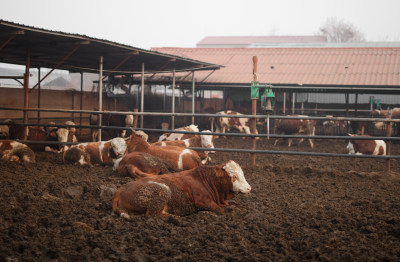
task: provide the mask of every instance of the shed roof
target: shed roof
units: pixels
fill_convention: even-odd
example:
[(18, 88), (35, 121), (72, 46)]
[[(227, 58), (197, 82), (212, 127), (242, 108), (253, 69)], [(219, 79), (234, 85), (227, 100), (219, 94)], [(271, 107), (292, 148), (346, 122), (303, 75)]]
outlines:
[(351, 48), (346, 48), (155, 48), (151, 50), (189, 57), (195, 59), (204, 60), (226, 66), (215, 72), (202, 81), (207, 74), (202, 72), (196, 73), (196, 80), (204, 84), (210, 84), (231, 86), (236, 85), (249, 85), (253, 79), (252, 68), (252, 56), (258, 56), (258, 82), (267, 84), (293, 86), (332, 86), (363, 87), (368, 86), (391, 87), (400, 87), (400, 47), (364, 47)]
[(225, 45), (230, 45), (247, 46), (251, 44), (258, 43), (300, 43), (323, 42), (327, 42), (327, 36), (317, 35), (312, 36), (308, 35), (299, 35), (297, 36), (208, 36), (204, 38), (197, 43), (197, 47), (219, 46), (222, 47)]
[[(29, 46), (30, 50), (30, 67), (37, 67), (53, 68), (70, 53), (73, 53), (60, 65), (56, 68), (78, 72), (95, 72), (99, 71), (99, 64), (100, 56), (103, 56), (103, 69), (105, 72), (114, 70), (123, 73), (140, 73), (142, 70), (142, 64), (144, 62), (145, 72), (164, 72), (168, 71), (203, 70), (217, 69), (221, 66), (206, 62), (199, 61), (189, 58), (181, 57), (171, 54), (164, 54), (156, 51), (152, 51), (138, 48), (105, 40), (98, 39), (87, 36), (47, 30), (19, 24), (2, 20), (0, 20), (0, 62), (21, 65), (26, 65), (27, 50)], [(77, 47), (76, 52), (72, 51)]]

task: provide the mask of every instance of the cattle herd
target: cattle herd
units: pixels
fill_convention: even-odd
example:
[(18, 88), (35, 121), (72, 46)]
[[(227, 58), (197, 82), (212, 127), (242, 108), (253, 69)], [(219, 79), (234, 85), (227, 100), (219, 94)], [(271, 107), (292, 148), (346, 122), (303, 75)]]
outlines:
[[(209, 130), (200, 131), (196, 125), (189, 125), (161, 135), (157, 142), (149, 143), (147, 133), (131, 129), (131, 134), (127, 137), (125, 132), (116, 132), (111, 139), (106, 141), (78, 143), (73, 121), (64, 122), (65, 128), (55, 127), (55, 123), (49, 123), (46, 128), (31, 126), (27, 128), (17, 125), (13, 125), (11, 120), (0, 125), (0, 136), (5, 140), (0, 140), (0, 158), (4, 160), (24, 162), (35, 162), (35, 153), (30, 147), (17, 141), (22, 139), (42, 141), (36, 148), (63, 154), (64, 164), (87, 165), (87, 166), (100, 165), (113, 166), (113, 170), (120, 176), (128, 176), (135, 179), (116, 191), (113, 199), (112, 208), (114, 212), (124, 217), (128, 217), (132, 214), (141, 214), (167, 216), (168, 214), (181, 215), (187, 215), (199, 210), (209, 210), (220, 213), (227, 204), (226, 200), (232, 198), (236, 192), (248, 193), (251, 189), (245, 178), (241, 167), (232, 160), (222, 163), (210, 165), (211, 161), (210, 153), (215, 153), (213, 141), (217, 136), (210, 134)], [(274, 133), (280, 135), (300, 135), (315, 136), (317, 122), (304, 115), (293, 115), (300, 119), (276, 119), (274, 125)], [(365, 136), (366, 127), (359, 123), (354, 135), (349, 133), (349, 139), (347, 147), (349, 154), (361, 154), (386, 155), (386, 143), (382, 140), (356, 140), (354, 136)], [(233, 115), (240, 116), (238, 112), (229, 110), (216, 113), (220, 116), (210, 119), (217, 133), (224, 133), (234, 128), (242, 133), (251, 134), (249, 119), (232, 117)], [(109, 125), (132, 127), (133, 119), (132, 115), (113, 117), (107, 114), (103, 120)], [(400, 118), (400, 108), (389, 111), (374, 111), (374, 117), (393, 118)], [(323, 121), (322, 126), (343, 127), (345, 121)], [(72, 142), (67, 144), (46, 145), (47, 141)], [(98, 115), (91, 115), (91, 124), (96, 124)], [(314, 139), (309, 139), (310, 147), (314, 147)], [(189, 147), (204, 148), (196, 152)], [(292, 146), (292, 139), (288, 138), (288, 146)], [(382, 127), (381, 123), (375, 122), (376, 127)], [(275, 139), (276, 146), (280, 139)], [(98, 135), (94, 132), (93, 139)]]

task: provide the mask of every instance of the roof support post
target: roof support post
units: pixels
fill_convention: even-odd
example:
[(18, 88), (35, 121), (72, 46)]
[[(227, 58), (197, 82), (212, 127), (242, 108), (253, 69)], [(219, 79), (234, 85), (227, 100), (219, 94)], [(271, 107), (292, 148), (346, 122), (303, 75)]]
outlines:
[[(192, 71), (192, 114), (196, 113), (195, 112), (195, 71)], [(192, 116), (192, 124), (194, 124), (194, 116)]]
[[(40, 82), (38, 86), (37, 103), (37, 107), (40, 108), (41, 106), (41, 87)], [(37, 114), (37, 123), (40, 123), (41, 117), (40, 113), (42, 112), (38, 111)], [(38, 71), (38, 81), (40, 81), (41, 75), (41, 70), (39, 66)]]
[[(100, 56), (100, 67), (99, 84), (99, 112), (102, 112), (102, 97), (103, 83), (102, 78), (103, 80), (103, 56)], [(100, 126), (98, 134), (98, 141), (101, 141), (102, 137), (102, 131), (101, 127), (102, 123), (102, 114), (99, 114), (98, 117), (98, 125)]]
[[(79, 73), (81, 74), (80, 89), (80, 110), (82, 110), (83, 100), (83, 72)], [(80, 125), (82, 125), (82, 113), (80, 113)], [(78, 132), (81, 132), (81, 129), (79, 129), (80, 131)]]
[[(144, 110), (144, 61), (142, 64), (141, 81), (141, 111), (143, 114)], [(141, 123), (140, 127), (143, 128), (143, 123), (144, 115), (141, 115)]]
[(284, 92), (283, 93), (283, 113), (285, 116), (286, 112), (286, 93), (287, 95), (286, 91)]
[[(175, 111), (175, 76), (176, 78), (175, 73), (175, 67), (173, 70), (172, 88), (172, 107), (171, 111), (174, 115)], [(175, 116), (171, 116), (171, 128), (172, 130), (175, 129), (174, 124), (175, 120)]]
[(55, 65), (53, 69), (49, 72), (33, 87), (32, 88), (29, 92), (30, 92), (34, 89), (45, 79), (55, 70), (61, 65), (73, 54), (77, 51), (81, 44), (77, 44), (64, 58)]
[[(28, 93), (29, 87), (29, 80), (30, 60), (30, 47), (28, 47), (26, 55), (26, 63), (24, 79), (24, 104), (23, 119), (23, 123), (26, 124), (28, 123), (28, 111), (26, 110), (29, 106), (29, 101), (28, 96), (29, 98), (29, 91)], [(26, 140), (28, 135), (28, 126), (25, 126), (24, 129), (24, 140)]]

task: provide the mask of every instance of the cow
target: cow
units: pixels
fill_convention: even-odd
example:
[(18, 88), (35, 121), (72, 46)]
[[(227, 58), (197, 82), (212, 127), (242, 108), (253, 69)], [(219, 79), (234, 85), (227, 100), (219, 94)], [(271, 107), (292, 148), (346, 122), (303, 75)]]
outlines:
[[(77, 142), (76, 136), (72, 132), (71, 134), (67, 128), (53, 128), (49, 133), (41, 127), (32, 126), (28, 126), (28, 131), (26, 139), (34, 141), (43, 141), (43, 144), (32, 145), (33, 147), (43, 149), (50, 152), (62, 152), (66, 150), (69, 146), (65, 145), (55, 145), (47, 146), (45, 141), (56, 142), (54, 141), (63, 142)], [(16, 125), (10, 125), (9, 129), (10, 131), (10, 139), (19, 140), (24, 140), (25, 127)]]
[[(163, 141), (169, 141), (182, 140), (193, 137), (196, 134), (177, 133), (164, 133), (159, 137), (158, 142)], [(176, 131), (184, 131), (195, 132), (199, 132), (198, 126), (192, 124), (192, 125), (187, 126), (174, 129)]]
[[(349, 154), (366, 155), (364, 154), (373, 155), (386, 155), (386, 145), (385, 141), (381, 140), (358, 140), (350, 139), (347, 147)], [(356, 137), (358, 136), (353, 134), (349, 134), (347, 135)], [(367, 135), (359, 135), (361, 136), (368, 137)]]
[[(347, 126), (348, 126), (350, 122), (348, 121), (339, 120), (335, 120), (327, 119), (329, 120), (325, 120), (322, 122), (322, 126), (324, 133), (324, 134), (331, 135), (338, 134), (342, 134), (347, 133)], [(329, 115), (324, 116), (328, 118), (332, 118), (335, 116)]]
[(6, 120), (4, 120), (0, 125), (0, 139), (9, 139), (9, 123), (13, 121), (9, 119)]
[(114, 165), (114, 167), (118, 166), (117, 168), (119, 176), (130, 176), (134, 178), (138, 178), (175, 172), (180, 170), (175, 169), (172, 164), (159, 158), (144, 152), (132, 152), (127, 154), (119, 161), (118, 165)]
[(97, 165), (107, 165), (111, 166), (115, 165), (116, 161), (124, 156), (126, 152), (126, 141), (122, 138), (118, 137), (112, 139), (108, 141), (94, 142), (83, 143), (71, 146), (69, 149), (64, 152), (63, 156), (63, 160), (65, 164), (71, 164), (90, 165), (88, 166)]
[(135, 134), (132, 134), (126, 142), (127, 146), (127, 152), (129, 153), (137, 151), (138, 152), (144, 152), (150, 154), (154, 156), (162, 159), (165, 161), (172, 163), (175, 169), (184, 170), (190, 169), (201, 165), (201, 159), (196, 151), (185, 148), (174, 146), (167, 146), (163, 147), (155, 146), (150, 145), (147, 141), (144, 141), (142, 137)]
[(215, 166), (204, 165), (193, 169), (180, 172), (142, 178), (124, 185), (116, 191), (113, 197), (112, 204), (113, 212), (121, 216), (129, 219), (131, 214), (146, 214), (147, 216), (154, 215), (166, 218), (169, 215), (186, 216), (202, 210), (211, 211), (219, 214), (223, 213), (223, 207), (228, 206), (228, 200), (234, 197), (235, 193), (250, 193), (251, 187), (246, 180), (240, 166), (235, 162), (231, 160), (226, 163)]
[(36, 162), (35, 158), (35, 154), (32, 150), (31, 148), (24, 144), (13, 140), (4, 140), (0, 141), (0, 159), (11, 161), (34, 163)]
[[(225, 130), (229, 132), (232, 127), (242, 133), (251, 134), (251, 128), (250, 130), (251, 121), (247, 118), (240, 118), (228, 117), (232, 115), (239, 116), (244, 114), (231, 110), (226, 110), (224, 111), (220, 111), (215, 114), (220, 115), (227, 116), (225, 117), (213, 117), (211, 121), (212, 121), (212, 131), (215, 123), (216, 131), (216, 132), (221, 133), (225, 133)], [(257, 130), (255, 130), (255, 134), (259, 134)]]
[[(275, 124), (275, 133), (281, 135), (304, 135), (315, 136), (315, 127), (316, 123), (315, 120), (305, 119), (276, 119)], [(292, 143), (293, 138), (288, 138), (288, 146), (290, 147)], [(309, 139), (310, 145), (313, 149), (314, 145), (313, 139)], [(289, 115), (295, 117), (307, 117), (309, 116), (303, 115)], [(274, 145), (277, 145), (279, 139), (278, 137), (275, 141)], [(305, 140), (301, 138), (299, 144)]]
[[(214, 137), (211, 135), (197, 135), (197, 134), (193, 137), (182, 140), (169, 141), (165, 141), (153, 143), (150, 145), (159, 146), (171, 146), (192, 147), (214, 148), (213, 139)], [(203, 164), (209, 163), (207, 162), (211, 160), (208, 155), (211, 152), (210, 151), (201, 150), (203, 151), (197, 151), (197, 152), (200, 157), (202, 161), (202, 165)], [(201, 132), (204, 133), (209, 133), (212, 131), (206, 130), (205, 130)]]
[[(104, 113), (102, 116), (102, 125), (104, 126), (127, 127), (132, 128), (135, 126), (133, 114), (123, 115)], [(121, 137), (125, 138), (127, 134), (127, 130), (111, 129), (113, 130), (103, 130), (107, 138)], [(98, 125), (98, 118), (99, 114), (95, 113), (90, 113), (90, 125)], [(91, 132), (92, 141), (96, 141), (97, 137), (98, 137), (99, 129), (93, 128), (92, 127)], [(99, 111), (95, 108), (94, 110)]]

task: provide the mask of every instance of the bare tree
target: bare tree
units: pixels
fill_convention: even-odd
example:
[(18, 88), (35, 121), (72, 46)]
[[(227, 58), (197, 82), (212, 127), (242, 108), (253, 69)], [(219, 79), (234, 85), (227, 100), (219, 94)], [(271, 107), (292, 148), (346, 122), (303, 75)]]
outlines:
[(328, 42), (365, 42), (365, 38), (363, 33), (358, 30), (355, 26), (350, 23), (340, 20), (335, 17), (329, 17), (323, 24), (319, 29), (318, 35), (326, 35)]

